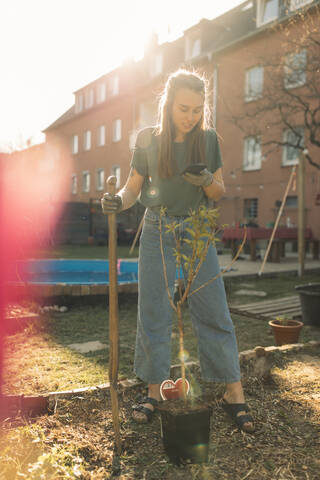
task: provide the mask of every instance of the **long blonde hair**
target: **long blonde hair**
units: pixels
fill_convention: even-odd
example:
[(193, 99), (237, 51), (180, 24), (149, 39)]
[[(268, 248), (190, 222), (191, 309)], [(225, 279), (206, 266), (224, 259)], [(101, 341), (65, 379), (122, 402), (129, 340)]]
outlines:
[(172, 108), (176, 93), (180, 88), (186, 88), (200, 94), (204, 99), (204, 109), (202, 117), (193, 129), (186, 135), (187, 149), (187, 164), (196, 163), (206, 163), (205, 156), (204, 131), (209, 128), (209, 112), (207, 98), (207, 83), (206, 79), (196, 72), (180, 69), (169, 76), (159, 103), (159, 120), (156, 134), (160, 136), (159, 147), (159, 161), (158, 166), (159, 176), (163, 178), (168, 178), (174, 174), (173, 153), (173, 144), (175, 137), (175, 131), (172, 119)]

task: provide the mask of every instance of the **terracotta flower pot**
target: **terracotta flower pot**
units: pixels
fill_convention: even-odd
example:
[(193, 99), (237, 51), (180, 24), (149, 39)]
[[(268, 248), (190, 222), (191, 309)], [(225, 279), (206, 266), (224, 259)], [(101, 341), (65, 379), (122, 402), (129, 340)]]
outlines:
[(272, 320), (268, 322), (272, 329), (275, 339), (276, 345), (281, 346), (281, 345), (298, 343), (300, 332), (304, 324), (297, 320), (288, 320), (288, 325), (283, 325), (277, 320)]

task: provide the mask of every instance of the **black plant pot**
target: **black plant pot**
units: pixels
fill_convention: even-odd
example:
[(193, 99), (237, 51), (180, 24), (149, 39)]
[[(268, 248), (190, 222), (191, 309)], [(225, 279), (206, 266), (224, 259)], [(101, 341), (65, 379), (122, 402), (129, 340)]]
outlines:
[(208, 461), (209, 438), (210, 430), (210, 417), (212, 412), (210, 408), (206, 407), (196, 411), (179, 413), (167, 411), (164, 407), (160, 410), (161, 426), (161, 434), (163, 441), (164, 449), (170, 460), (177, 465), (188, 463), (203, 463)]
[(310, 325), (320, 327), (320, 283), (308, 283), (310, 284), (300, 285), (296, 286), (295, 288), (299, 294), (302, 311), (302, 318), (304, 323)]

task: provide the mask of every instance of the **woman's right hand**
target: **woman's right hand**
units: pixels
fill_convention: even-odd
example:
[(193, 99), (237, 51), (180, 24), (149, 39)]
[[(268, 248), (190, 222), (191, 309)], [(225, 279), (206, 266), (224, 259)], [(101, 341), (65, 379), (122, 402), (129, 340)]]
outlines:
[(112, 195), (108, 193), (105, 193), (101, 199), (101, 203), (102, 209), (104, 214), (108, 215), (109, 214), (114, 214), (119, 213), (122, 209), (123, 205), (121, 197), (118, 195)]

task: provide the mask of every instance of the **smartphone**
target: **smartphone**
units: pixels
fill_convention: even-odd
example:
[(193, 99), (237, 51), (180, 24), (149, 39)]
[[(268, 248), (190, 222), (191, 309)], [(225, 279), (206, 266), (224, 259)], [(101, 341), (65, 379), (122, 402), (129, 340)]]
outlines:
[(186, 173), (199, 174), (200, 174), (200, 172), (206, 168), (207, 168), (207, 165), (205, 164), (192, 164), (188, 166), (187, 166), (185, 170), (182, 173), (182, 175)]

